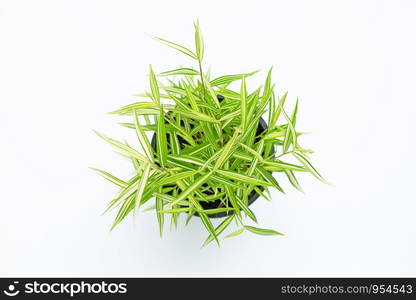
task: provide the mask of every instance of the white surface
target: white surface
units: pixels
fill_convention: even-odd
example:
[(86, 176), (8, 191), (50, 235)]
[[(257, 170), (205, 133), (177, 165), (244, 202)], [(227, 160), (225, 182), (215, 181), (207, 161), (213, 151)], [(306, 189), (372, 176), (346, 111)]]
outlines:
[[(416, 198), (414, 194), (415, 146), (415, 94), (416, 46), (414, 38), (416, 3), (411, 1), (152, 1), (2, 1), (0, 5), (0, 133), (1, 137), (0, 276), (416, 276)], [(148, 89), (147, 76), (149, 62), (159, 71), (193, 63), (185, 57), (149, 38), (145, 32), (193, 46), (192, 20), (199, 16), (206, 43), (207, 60), (204, 66), (212, 66), (213, 75), (235, 73), (260, 69), (265, 71), (249, 81), (249, 89), (263, 81), (269, 66), (274, 65), (275, 78), (279, 91), (288, 90), (292, 106), (296, 96), (300, 97), (299, 128), (314, 133), (302, 139), (304, 146), (314, 149), (313, 162), (336, 187), (323, 185), (310, 176), (300, 178), (307, 195), (296, 192), (285, 182), (287, 197), (276, 193), (273, 202), (257, 201), (253, 206), (261, 226), (285, 232), (286, 237), (262, 237), (249, 234), (223, 242), (221, 249), (212, 245), (203, 250), (199, 248), (206, 235), (203, 227), (195, 220), (188, 226), (159, 238), (154, 213), (141, 214), (134, 225), (130, 217), (110, 234), (108, 230), (114, 215), (100, 216), (107, 202), (117, 192), (113, 186), (87, 168), (93, 166), (109, 170), (122, 177), (129, 175), (130, 165), (112, 152), (111, 148), (92, 133), (93, 128), (119, 139), (133, 133), (116, 125), (124, 119), (104, 114), (133, 100), (131, 94)]]

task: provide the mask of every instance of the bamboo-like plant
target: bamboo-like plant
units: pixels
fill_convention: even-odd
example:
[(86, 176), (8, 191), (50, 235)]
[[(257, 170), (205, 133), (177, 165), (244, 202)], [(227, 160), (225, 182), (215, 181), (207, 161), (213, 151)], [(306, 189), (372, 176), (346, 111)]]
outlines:
[[(150, 91), (136, 96), (147, 99), (127, 105), (110, 113), (131, 117), (132, 121), (121, 125), (135, 130), (142, 151), (140, 152), (132, 145), (112, 139), (100, 133), (95, 133), (115, 147), (133, 163), (135, 175), (126, 181), (118, 178), (103, 170), (95, 169), (99, 174), (121, 188), (119, 195), (109, 203), (107, 211), (119, 206), (112, 229), (130, 213), (134, 213), (145, 204), (155, 198), (155, 203), (143, 210), (156, 210), (161, 236), (164, 229), (165, 217), (170, 214), (172, 226), (176, 228), (180, 214), (187, 214), (186, 225), (193, 216), (198, 216), (209, 234), (202, 246), (215, 240), (219, 245), (219, 236), (234, 221), (238, 228), (225, 237), (236, 236), (246, 231), (262, 235), (282, 235), (277, 231), (245, 225), (244, 216), (257, 223), (256, 216), (248, 206), (260, 195), (266, 199), (271, 199), (270, 187), (285, 193), (271, 172), (283, 173), (297, 190), (302, 191), (294, 172), (309, 172), (323, 182), (322, 177), (309, 161), (308, 155), (312, 151), (303, 149), (298, 142), (298, 137), (303, 133), (296, 131), (298, 101), (289, 117), (284, 108), (287, 92), (280, 97), (276, 96), (270, 70), (263, 86), (251, 92), (247, 90), (246, 79), (257, 72), (221, 76), (211, 80), (209, 72), (203, 73), (204, 44), (198, 20), (194, 24), (195, 30), (195, 51), (161, 38), (155, 38), (160, 42), (185, 54), (196, 62), (197, 68), (181, 68), (156, 74), (150, 65)], [(216, 228), (211, 221), (211, 217), (226, 217)], [(240, 91), (235, 91), (228, 86), (237, 81), (241, 81)], [(287, 162), (288, 157), (292, 157), (299, 163)], [(148, 137), (147, 132), (154, 132), (152, 141)], [(261, 118), (267, 114), (267, 124)]]

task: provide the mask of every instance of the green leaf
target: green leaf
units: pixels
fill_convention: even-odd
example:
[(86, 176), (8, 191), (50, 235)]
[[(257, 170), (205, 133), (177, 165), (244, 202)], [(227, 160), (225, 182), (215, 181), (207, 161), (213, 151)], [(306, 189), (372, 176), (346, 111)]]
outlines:
[(298, 98), (297, 98), (294, 109), (291, 116), (291, 122), (294, 128), (296, 125), (298, 106)]
[(190, 50), (180, 45), (169, 41), (161, 38), (155, 37), (155, 39), (164, 44), (185, 54), (194, 59), (197, 59), (197, 56)]
[(178, 208), (174, 209), (164, 210), (160, 211), (161, 214), (170, 214), (185, 213), (190, 211), (192, 209), (189, 207), (184, 207), (182, 208)]
[(220, 106), (220, 104), (218, 100), (217, 95), (210, 83), (208, 79), (206, 78), (204, 74), (202, 74), (203, 79), (205, 87), (207, 90), (213, 103), (214, 103), (217, 108), (221, 107)]
[(152, 97), (155, 102), (155, 103), (160, 104), (160, 93), (158, 83), (156, 77), (154, 73), (151, 64), (149, 67), (150, 85), (152, 93)]
[(234, 217), (234, 215), (232, 215), (228, 217), (221, 223), (215, 228), (215, 235), (211, 234), (209, 235), (205, 241), (202, 246), (203, 247), (207, 246), (208, 244), (214, 240), (215, 236), (219, 236), (229, 225), (232, 221)]
[(309, 161), (304, 155), (300, 153), (294, 152), (293, 155), (295, 157), (304, 165), (304, 167), (308, 169), (311, 174), (324, 183), (328, 183), (313, 166)]
[(200, 213), (199, 215), (202, 222), (210, 234), (216, 241), (219, 247), (220, 244), (219, 243), (218, 237), (216, 231), (213, 226), (207, 215), (203, 213)]
[(198, 61), (202, 61), (204, 54), (204, 44), (201, 32), (200, 31), (199, 20), (195, 20), (197, 21), (194, 21), (195, 33), (195, 38), (196, 54)]
[(257, 169), (258, 173), (262, 175), (262, 177), (274, 187), (278, 190), (283, 193), (285, 193), (277, 181), (273, 176), (272, 174), (271, 174), (261, 166), (256, 166), (256, 171)]
[(270, 120), (269, 125), (271, 128), (275, 127), (275, 126), (277, 122), (284, 105), (287, 98), (288, 93), (287, 92), (280, 98), (278, 106), (275, 112), (273, 113), (271, 121)]
[(205, 142), (201, 144), (197, 144), (196, 146), (190, 146), (185, 149), (186, 150), (180, 151), (184, 154), (187, 154), (193, 156), (194, 156), (200, 152), (205, 152), (209, 149), (213, 147), (212, 146), (209, 142)]
[(157, 182), (157, 184), (161, 186), (175, 183), (180, 180), (193, 176), (199, 172), (197, 171), (184, 171), (179, 173), (171, 175)]
[[(168, 202), (170, 204), (175, 202), (176, 198), (167, 194), (161, 193), (156, 192), (154, 195), (166, 202)], [(176, 204), (183, 206), (188, 206), (189, 204), (189, 202), (185, 201), (181, 201)]]
[(125, 188), (127, 187), (127, 183), (124, 181), (116, 177), (105, 171), (91, 167), (90, 168), (98, 173), (103, 177), (113, 183), (123, 188)]
[(229, 213), (229, 212), (234, 210), (233, 208), (229, 207), (222, 207), (224, 208), (219, 208), (207, 209), (197, 210), (198, 213), (204, 213), (208, 215), (211, 214), (225, 213), (223, 212)]
[(239, 235), (243, 233), (244, 231), (244, 227), (240, 228), (233, 232), (225, 236), (224, 239), (234, 237)]
[(264, 186), (271, 185), (271, 184), (262, 180), (252, 177), (244, 175), (243, 174), (232, 171), (218, 170), (216, 170), (216, 172), (224, 176), (224, 177), (239, 181), (245, 183), (253, 185), (266, 185)]
[(179, 161), (196, 165), (202, 167), (206, 166), (205, 165), (205, 162), (199, 158), (188, 155), (181, 154), (183, 155), (176, 155), (178, 156), (173, 155), (169, 155), (169, 158)]
[(132, 148), (120, 142), (110, 138), (96, 131), (94, 131), (98, 136), (120, 150), (125, 154), (129, 156), (133, 157), (143, 162), (147, 161), (147, 159), (141, 154)]
[(185, 223), (185, 225), (188, 225), (190, 221), (195, 214), (195, 210), (191, 209), (188, 213)]
[[(225, 196), (226, 193), (225, 192), (221, 192), (211, 195), (204, 195), (204, 197), (195, 197), (196, 200), (201, 201), (213, 201), (221, 199)], [(221, 208), (219, 209), (224, 209), (222, 208)]]
[(187, 197), (193, 193), (212, 175), (212, 171), (211, 171), (206, 174), (202, 176), (199, 177), (196, 181), (180, 194), (178, 198), (171, 204), (174, 205), (181, 201), (186, 199)]
[(196, 102), (194, 95), (193, 95), (191, 90), (189, 86), (187, 85), (186, 84), (185, 89), (187, 95), (187, 99), (189, 102), (191, 106), (194, 111), (199, 112), (199, 108)]
[(264, 86), (262, 97), (262, 102), (265, 103), (269, 103), (267, 102), (269, 98), (272, 94), (271, 81), (272, 72), (272, 68), (270, 68), (270, 69), (267, 76)]
[(119, 210), (115, 219), (110, 229), (111, 232), (127, 215), (134, 207), (135, 199), (135, 195), (133, 194), (134, 195), (130, 195), (124, 202)]
[(224, 147), (220, 150), (221, 152), (219, 157), (216, 162), (214, 166), (214, 169), (217, 169), (221, 167), (229, 157), (232, 153), (233, 148), (235, 150), (236, 146), (235, 148), (236, 141), (239, 135), (239, 131), (235, 131), (233, 135)]
[(241, 111), (241, 122), (242, 130), (245, 130), (247, 126), (247, 93), (246, 86), (245, 77), (243, 74), (242, 81), (240, 91)]
[(215, 123), (219, 123), (220, 121), (213, 118), (203, 113), (198, 112), (191, 110), (186, 110), (188, 111), (176, 109), (172, 109), (173, 112), (177, 113), (190, 118), (207, 122)]
[(164, 203), (162, 199), (156, 196), (156, 212), (159, 228), (160, 235), (162, 238), (164, 226), (164, 214), (162, 213), (164, 205)]
[(272, 160), (263, 160), (263, 161), (265, 168), (266, 169), (272, 171), (280, 171), (289, 170), (298, 171), (302, 172), (307, 171), (303, 166), (301, 166), (285, 162), (276, 160), (270, 161)]
[(174, 94), (176, 94), (180, 96), (186, 96), (186, 91), (180, 88), (169, 86), (165, 86), (161, 85), (161, 88), (168, 93), (169, 97), (173, 99), (174, 97), (173, 93)]
[(241, 217), (240, 206), (239, 208), (238, 202), (236, 198), (235, 193), (230, 186), (226, 185), (224, 185), (225, 190), (229, 200), (230, 201), (232, 206), (235, 210), (236, 214), (240, 217)]
[(227, 120), (232, 119), (236, 117), (241, 115), (241, 110), (240, 109), (236, 110), (236, 111), (225, 114), (220, 120), (222, 122)]
[[(173, 122), (168, 118), (165, 118), (165, 122), (166, 121), (175, 129), (173, 130), (177, 130), (177, 133), (190, 144), (192, 145), (196, 145), (196, 144), (192, 136), (182, 128)], [(165, 128), (167, 127), (165, 123)]]
[(120, 195), (116, 198), (110, 201), (107, 208), (103, 213), (104, 214), (114, 208), (115, 206), (129, 198), (137, 191), (137, 188), (140, 177), (141, 176), (137, 175), (131, 179), (127, 184), (127, 187), (123, 190), (121, 191)]
[(243, 227), (253, 233), (260, 235), (270, 236), (271, 235), (283, 235), (283, 234), (274, 230), (268, 229), (263, 229), (251, 226), (247, 226), (247, 225)]
[(217, 182), (226, 186), (228, 186), (234, 188), (241, 188), (240, 184), (229, 180), (223, 177), (219, 176), (213, 174), (211, 179)]
[(257, 223), (257, 219), (255, 215), (243, 201), (238, 197), (237, 198), (236, 196), (237, 202), (239, 206), (253, 221)]
[(272, 140), (280, 137), (284, 137), (285, 136), (287, 131), (281, 129), (284, 129), (282, 128), (277, 128), (279, 129), (268, 130), (266, 134), (263, 137), (264, 140)]
[(176, 133), (175, 132), (171, 132), (173, 133), (170, 133), (170, 146), (172, 154), (177, 155), (181, 150), (179, 141)]
[(260, 71), (258, 70), (248, 73), (231, 75), (229, 75), (221, 76), (217, 78), (216, 78), (210, 82), (211, 86), (229, 85), (230, 84), (235, 81), (240, 80), (244, 77), (248, 77), (253, 75)]
[(195, 75), (199, 75), (199, 72), (191, 68), (180, 68), (172, 70), (163, 72), (157, 75), (161, 76), (165, 76), (182, 75), (191, 75), (191, 76)]
[(273, 90), (272, 93), (269, 103), (269, 107), (268, 122), (268, 128), (269, 130), (274, 127), (274, 126), (276, 122), (274, 122), (275, 114), (276, 101), (275, 100), (275, 94)]
[(282, 110), (282, 111), (285, 117), (288, 122), (288, 125), (286, 129), (286, 134), (284, 139), (283, 152), (284, 153), (286, 153), (289, 148), (290, 144), (293, 144), (293, 149), (295, 149), (297, 144), (297, 135), (293, 124), (292, 121), (283, 109)]
[(256, 118), (255, 113), (258, 107), (259, 97), (260, 92), (261, 88), (259, 88), (255, 90), (255, 91), (248, 95), (247, 100), (247, 122), (253, 121), (253, 118)]
[(300, 185), (299, 185), (298, 181), (293, 172), (294, 171), (288, 170), (284, 170), (285, 173), (289, 181), (292, 185), (294, 187), (303, 193), (304, 192)]
[(162, 106), (161, 106), (160, 110), (159, 117), (157, 120), (157, 126), (158, 124), (156, 136), (157, 140), (157, 150), (160, 163), (161, 167), (164, 168), (167, 163), (167, 141), (165, 125), (164, 120), (164, 112)]
[(142, 127), (140, 126), (138, 117), (135, 110), (133, 112), (135, 124), (136, 133), (140, 143), (145, 153), (149, 160), (153, 161), (153, 157), (154, 157), (153, 153), (153, 149)]
[(244, 149), (250, 153), (260, 161), (263, 161), (263, 157), (258, 152), (246, 145), (242, 143), (238, 144), (244, 148)]
[[(247, 172), (247, 175), (252, 176), (253, 176), (255, 170), (257, 166), (259, 161), (263, 161), (263, 157), (259, 154), (263, 152), (264, 146), (264, 140), (261, 140), (257, 143), (256, 150), (254, 150), (247, 146), (242, 143), (241, 145), (242, 145), (246, 146), (246, 150), (254, 155), (254, 158)], [(244, 190), (245, 196), (249, 195), (248, 194), (248, 190)], [(254, 152), (255, 154), (252, 153)]]
[(131, 113), (134, 110), (138, 111), (149, 110), (157, 110), (159, 109), (159, 105), (152, 102), (137, 102), (124, 106), (121, 108), (117, 110), (111, 112), (108, 114), (119, 114), (123, 115), (127, 113)]
[(233, 158), (234, 157), (244, 160), (249, 161), (251, 162), (253, 158), (253, 157), (243, 152), (239, 151), (235, 151), (233, 154)]
[(262, 197), (268, 201), (271, 201), (270, 197), (264, 194), (258, 187), (254, 187), (255, 192), (257, 193)]
[(144, 190), (148, 181), (150, 170), (150, 164), (146, 163), (144, 167), (143, 173), (138, 183), (137, 191), (135, 201), (135, 205), (136, 211), (140, 205)]

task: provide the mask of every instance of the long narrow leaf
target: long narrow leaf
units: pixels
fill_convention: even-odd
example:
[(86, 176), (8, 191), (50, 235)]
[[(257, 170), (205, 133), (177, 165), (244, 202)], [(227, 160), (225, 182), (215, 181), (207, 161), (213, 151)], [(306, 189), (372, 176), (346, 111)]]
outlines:
[(129, 156), (133, 157), (143, 162), (147, 160), (144, 156), (137, 151), (127, 145), (113, 139), (109, 138), (106, 136), (96, 131), (94, 131), (97, 135), (115, 147), (119, 149), (125, 154)]
[(161, 238), (163, 234), (164, 224), (164, 214), (162, 213), (164, 206), (163, 200), (160, 197), (156, 196), (156, 214), (158, 222), (159, 227), (159, 231)]
[(294, 152), (293, 155), (308, 169), (311, 174), (321, 181), (325, 183), (328, 183), (321, 175), (313, 166), (308, 159), (304, 155), (300, 153)]
[(195, 192), (196, 189), (198, 188), (211, 176), (212, 172), (213, 171), (211, 171), (206, 174), (202, 176), (199, 177), (197, 181), (196, 181), (184, 191), (180, 194), (178, 198), (172, 203), (172, 205), (176, 204), (181, 201), (185, 199), (190, 195)]
[(137, 191), (135, 201), (135, 209), (137, 210), (141, 203), (141, 198), (142, 200), (143, 193), (148, 181), (150, 169), (150, 164), (146, 164), (144, 167), (143, 173), (138, 183)]
[(276, 179), (274, 178), (272, 174), (271, 174), (266, 170), (262, 167), (261, 166), (257, 166), (256, 169), (262, 176), (265, 180), (273, 185), (273, 187), (274, 187), (280, 191), (280, 192), (285, 193), (281, 187), (280, 186)]
[(246, 77), (247, 77), (251, 76), (255, 74), (260, 70), (258, 70), (248, 73), (231, 75), (227, 75), (216, 78), (210, 82), (211, 86), (229, 85), (231, 83), (238, 80), (241, 80), (243, 76)]
[(235, 146), (239, 133), (238, 131), (235, 131), (233, 135), (224, 147), (224, 148), (220, 149), (221, 153), (214, 166), (214, 169), (216, 169), (220, 168), (232, 153), (232, 149), (236, 150), (234, 146)]
[(293, 172), (294, 171), (288, 170), (284, 170), (285, 173), (289, 181), (292, 185), (294, 187), (303, 193), (304, 192), (299, 183)]
[(203, 113), (198, 112), (190, 110), (186, 110), (172, 109), (173, 112), (184, 115), (184, 116), (198, 120), (214, 123), (219, 123), (220, 121), (214, 118)]
[(216, 241), (219, 247), (219, 244), (220, 246), (217, 234), (211, 222), (206, 214), (202, 213), (199, 214), (199, 215), (202, 222), (210, 234)]
[(245, 228), (243, 227), (241, 228), (240, 228), (229, 234), (224, 237), (224, 239), (234, 237), (239, 235), (243, 233)]
[(246, 86), (245, 77), (243, 74), (242, 81), (240, 90), (241, 112), (241, 124), (243, 132), (246, 129), (247, 125), (247, 93)]
[[(234, 217), (234, 215), (232, 215), (228, 217), (221, 223), (215, 228), (215, 233), (217, 237), (225, 230), (232, 221)], [(205, 241), (202, 246), (203, 247), (207, 246), (208, 244), (214, 240), (214, 236), (211, 234), (210, 234)]]
[(164, 44), (168, 46), (185, 54), (194, 59), (197, 59), (197, 56), (190, 50), (180, 45), (169, 41), (158, 37), (155, 37), (155, 39)]
[(172, 70), (163, 72), (157, 75), (161, 76), (165, 76), (182, 75), (199, 75), (199, 72), (193, 69), (189, 68), (180, 68)]
[(127, 183), (124, 181), (116, 177), (105, 171), (98, 169), (90, 167), (90, 168), (98, 173), (103, 177), (113, 183), (123, 188), (125, 188), (127, 187)]
[(265, 169), (273, 171), (282, 171), (286, 170), (299, 171), (307, 171), (307, 169), (305, 169), (305, 167), (289, 163), (281, 161), (273, 160), (274, 161), (269, 160), (265, 160), (263, 161)]
[(216, 171), (216, 172), (224, 176), (224, 177), (243, 182), (248, 184), (257, 185), (266, 185), (264, 186), (271, 185), (271, 184), (262, 180), (252, 177), (241, 174), (233, 171), (217, 170)]
[(164, 120), (164, 112), (162, 106), (161, 106), (157, 124), (158, 124), (156, 136), (157, 140), (157, 151), (161, 167), (164, 168), (167, 162), (167, 142), (165, 125)]
[(155, 110), (159, 108), (158, 104), (156, 104), (152, 102), (137, 102), (124, 106), (121, 108), (114, 111), (110, 112), (110, 114), (122, 114), (130, 113), (134, 110), (138, 111), (146, 109), (151, 109)]
[(178, 181), (183, 179), (188, 178), (195, 175), (199, 171), (184, 171), (179, 173), (171, 175), (157, 182), (157, 184), (161, 186), (166, 185), (172, 184), (177, 182)]
[(251, 232), (260, 235), (267, 235), (265, 236), (272, 235), (283, 235), (283, 234), (274, 230), (268, 229), (264, 229), (246, 225), (245, 228), (246, 229)]
[(157, 104), (160, 104), (160, 93), (158, 83), (156, 77), (154, 73), (151, 64), (149, 67), (150, 85), (152, 93), (153, 99)]
[(235, 198), (237, 198), (237, 202), (241, 209), (242, 210), (246, 213), (246, 215), (250, 217), (253, 221), (257, 223), (257, 219), (255, 215), (243, 201), (238, 197)]
[(204, 53), (204, 45), (203, 38), (201, 33), (199, 24), (199, 20), (197, 20), (194, 22), (195, 32), (195, 39), (196, 55), (199, 62), (200, 60), (200, 63), (203, 59)]
[(139, 122), (139, 120), (135, 110), (133, 112), (135, 124), (136, 133), (140, 143), (145, 153), (149, 160), (153, 161), (153, 149), (144, 131)]

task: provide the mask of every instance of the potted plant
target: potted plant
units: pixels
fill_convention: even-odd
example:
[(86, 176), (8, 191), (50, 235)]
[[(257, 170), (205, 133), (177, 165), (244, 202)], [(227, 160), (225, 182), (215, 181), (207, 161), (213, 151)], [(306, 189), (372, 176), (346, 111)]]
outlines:
[[(212, 79), (209, 72), (203, 72), (204, 45), (198, 21), (193, 23), (195, 28), (195, 51), (161, 38), (155, 38), (160, 42), (185, 54), (196, 62), (196, 68), (180, 68), (156, 74), (150, 65), (150, 91), (138, 96), (146, 100), (132, 103), (111, 113), (129, 117), (132, 121), (121, 124), (135, 131), (142, 151), (136, 150), (136, 146), (115, 140), (96, 132), (102, 138), (115, 147), (131, 161), (135, 171), (134, 176), (125, 181), (99, 169), (93, 169), (121, 188), (119, 195), (109, 203), (107, 211), (119, 207), (112, 229), (129, 214), (137, 212), (145, 204), (152, 203), (145, 210), (155, 210), (160, 230), (162, 236), (166, 216), (170, 215), (171, 223), (176, 228), (180, 215), (186, 215), (186, 225), (193, 216), (197, 216), (209, 233), (203, 246), (215, 240), (219, 245), (219, 237), (230, 224), (235, 223), (238, 228), (225, 237), (232, 237), (247, 231), (262, 235), (282, 235), (277, 231), (250, 226), (245, 223), (246, 217), (257, 223), (256, 216), (249, 206), (260, 196), (266, 199), (271, 199), (270, 187), (285, 193), (271, 172), (283, 173), (297, 190), (302, 190), (295, 176), (295, 172), (309, 172), (320, 180), (325, 181), (309, 161), (308, 154), (312, 151), (301, 148), (297, 139), (302, 133), (296, 130), (298, 100), (290, 115), (285, 111), (286, 93), (280, 97), (276, 96), (270, 70), (263, 86), (249, 92), (246, 86), (246, 79), (257, 72), (222, 76)], [(211, 218), (224, 218), (215, 228)], [(229, 87), (237, 82), (238, 91)], [(295, 159), (298, 163), (288, 162), (288, 157)]]

